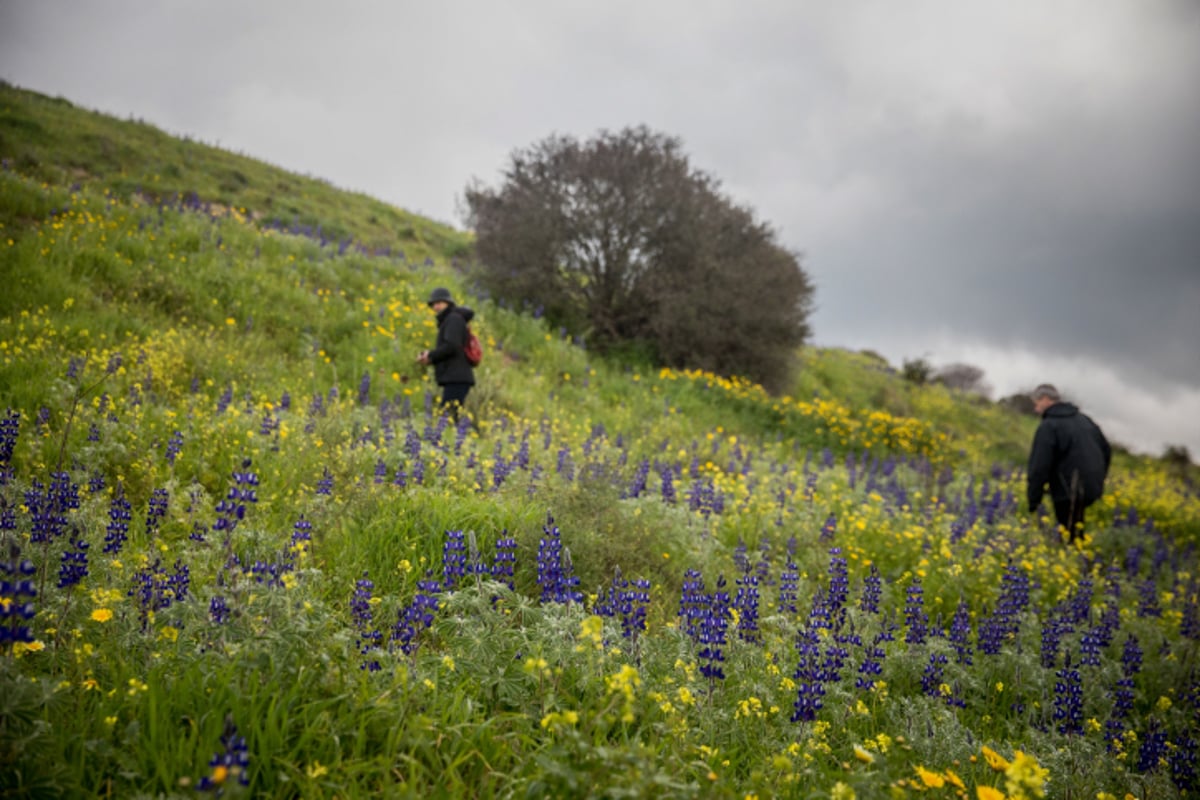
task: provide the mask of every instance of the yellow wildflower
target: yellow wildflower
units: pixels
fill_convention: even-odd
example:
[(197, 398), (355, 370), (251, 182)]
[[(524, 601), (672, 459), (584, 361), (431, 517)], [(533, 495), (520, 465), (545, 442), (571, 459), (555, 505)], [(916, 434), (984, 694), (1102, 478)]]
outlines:
[(996, 771), (1003, 772), (1009, 768), (1010, 764), (1005, 758), (987, 746), (983, 746), (981, 749), (982, 754), (991, 768)]
[(91, 615), (92, 620), (102, 623), (109, 621), (113, 618), (113, 613), (110, 609), (104, 608), (94, 609)]
[(20, 657), (29, 652), (41, 652), (45, 647), (44, 643), (39, 640), (31, 642), (15, 642), (12, 647), (12, 654), (16, 657)]
[(1015, 798), (1025, 798), (1030, 797), (1041, 798), (1045, 796), (1045, 783), (1049, 774), (1048, 770), (1040, 766), (1035, 758), (1018, 750), (1014, 752), (1014, 758), (1006, 770), (1006, 787), (1008, 794)]
[(855, 759), (866, 764), (872, 764), (875, 760), (875, 756), (858, 744), (853, 745), (853, 752)]
[(831, 789), (830, 794), (831, 800), (856, 800), (856, 792), (851, 786), (839, 781)]
[(939, 788), (945, 785), (945, 779), (940, 773), (928, 770), (920, 765), (916, 765), (914, 768), (918, 776), (925, 787), (932, 788)]
[(1006, 800), (1005, 796), (1003, 792), (993, 787), (982, 785), (977, 785), (976, 790), (977, 800)]

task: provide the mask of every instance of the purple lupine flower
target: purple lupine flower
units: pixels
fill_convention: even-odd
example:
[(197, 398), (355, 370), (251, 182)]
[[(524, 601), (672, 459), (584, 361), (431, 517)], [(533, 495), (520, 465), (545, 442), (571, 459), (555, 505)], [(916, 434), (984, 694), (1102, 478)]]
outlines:
[(217, 595), (212, 598), (209, 605), (209, 614), (214, 623), (221, 625), (227, 622), (231, 613), (224, 596)]
[(861, 646), (861, 638), (846, 624), (847, 618), (847, 610), (843, 608), (836, 614), (833, 628), (832, 643), (827, 644), (821, 664), (822, 673), (821, 678), (826, 683), (837, 683), (841, 678), (841, 672), (846, 661), (849, 657), (849, 645)]
[(370, 391), (371, 383), (370, 374), (364, 371), (358, 389), (358, 404), (361, 406), (366, 406), (370, 404)]
[(133, 599), (138, 608), (143, 630), (148, 629), (151, 614), (167, 609), (176, 601), (181, 601), (187, 598), (190, 585), (190, 573), (188, 567), (180, 561), (175, 562), (173, 574), (168, 573), (159, 560), (155, 560), (151, 565), (137, 571), (132, 578), (133, 587), (126, 594)]
[(433, 426), (427, 425), (424, 432), (424, 437), (425, 441), (435, 448), (441, 447), (441, 438), (449, 424), (449, 417), (444, 412), (438, 417), (436, 425)]
[(582, 602), (584, 596), (577, 589), (579, 578), (573, 575), (573, 568), (568, 551), (562, 545), (561, 534), (552, 517), (548, 516), (547, 522), (543, 529), (544, 535), (539, 541), (538, 560), (537, 567), (538, 583), (542, 590), (541, 599), (543, 603), (549, 602), (560, 603)]
[(864, 613), (878, 614), (881, 595), (882, 580), (877, 566), (872, 563), (869, 575), (865, 578), (863, 592), (860, 600), (859, 607)]
[[(1042, 666), (1048, 669), (1052, 669), (1056, 663), (1062, 635), (1070, 630), (1069, 623), (1052, 614), (1044, 623), (1041, 635), (1041, 660)], [(983, 644), (981, 640), (981, 649), (983, 649)], [(1000, 649), (997, 645), (996, 652)]]
[(1151, 721), (1149, 730), (1138, 736), (1141, 746), (1135, 770), (1142, 773), (1155, 771), (1161, 766), (1167, 763), (1168, 748), (1167, 747), (1168, 739), (1166, 731), (1161, 729), (1156, 722)]
[(740, 539), (732, 555), (732, 557), (735, 567), (739, 573), (750, 573), (751, 565), (747, 555), (747, 549), (744, 540)]
[(758, 624), (760, 595), (757, 575), (747, 574), (736, 580), (738, 589), (733, 601), (732, 607), (738, 611), (737, 634), (742, 640), (748, 642), (758, 642)]
[(5, 415), (0, 418), (0, 467), (5, 467), (12, 462), (12, 452), (17, 446), (17, 439), (20, 432), (20, 412), (10, 408), (5, 411)]
[(290, 549), (294, 552), (303, 550), (307, 548), (312, 539), (312, 524), (302, 514), (298, 520), (294, 525), (290, 543)]
[(169, 506), (169, 495), (166, 489), (156, 488), (152, 493), (149, 503), (145, 522), (147, 535), (152, 536), (158, 531), (161, 521), (167, 513)]
[(1082, 634), (1080, 642), (1080, 657), (1079, 664), (1087, 666), (1100, 666), (1101, 662), (1100, 654), (1101, 648), (1101, 640), (1095, 629), (1089, 629)]
[(466, 575), (467, 567), (467, 551), (462, 530), (446, 530), (443, 551), (443, 585), (446, 591), (452, 591), (458, 586), (458, 581)]
[(233, 399), (233, 394), (232, 385), (227, 385), (221, 396), (219, 397), (216, 412), (217, 416), (223, 415), (227, 410), (231, 404)]
[(442, 588), (427, 572), (425, 578), (417, 583), (417, 590), (411, 603), (406, 607), (399, 608), (397, 621), (392, 630), (389, 649), (398, 649), (407, 656), (412, 656), (419, 647), (418, 637), (421, 631), (428, 629), (434, 620), (434, 614), (439, 606), (438, 595)]
[(383, 484), (387, 478), (387, 465), (382, 459), (378, 459), (374, 468), (374, 483), (377, 485)]
[(269, 437), (276, 433), (280, 427), (279, 419), (269, 409), (264, 412), (259, 428), (259, 435), (263, 437)]
[(798, 567), (790, 557), (780, 577), (778, 606), (781, 612), (796, 614), (797, 610), (798, 591), (800, 578)]
[(530, 455), (529, 434), (527, 430), (522, 439), (517, 452), (512, 459), (512, 466), (519, 469), (524, 470), (528, 469), (530, 464)]
[(729, 619), (730, 597), (723, 587), (727, 584), (722, 574), (718, 579), (716, 587), (710, 595), (698, 622), (697, 641), (702, 646), (696, 657), (700, 663), (700, 673), (709, 680), (711, 690), (717, 680), (725, 679), (723, 649), (726, 639), (726, 631)]
[(332, 496), (334, 479), (332, 473), (326, 465), (323, 469), (323, 474), (317, 483), (315, 494), (319, 496)]
[(797, 637), (796, 647), (799, 654), (797, 667), (792, 676), (797, 685), (797, 698), (794, 703), (791, 721), (796, 722), (811, 721), (816, 719), (816, 715), (823, 705), (825, 690), (822, 678), (823, 671), (820, 664), (819, 635), (817, 629), (810, 625), (801, 629)]
[(0, 420), (0, 486), (6, 485), (8, 471), (19, 435), (20, 421), (20, 413), (10, 408)]
[(677, 498), (673, 478), (673, 468), (668, 466), (661, 469), (661, 495), (663, 502), (669, 505), (673, 505), (677, 502)]
[(1123, 672), (1126, 677), (1132, 678), (1140, 671), (1143, 660), (1143, 652), (1139, 645), (1138, 639), (1132, 634), (1128, 634), (1123, 648), (1122, 659)]
[(411, 478), (414, 484), (423, 486), (426, 473), (426, 465), (424, 460), (418, 457), (413, 463), (411, 473)]
[(183, 436), (181, 431), (176, 430), (169, 439), (166, 449), (165, 456), (169, 464), (174, 464), (182, 450), (183, 442)]
[(119, 554), (126, 540), (131, 519), (131, 505), (126, 498), (122, 483), (118, 485), (110, 504), (109, 515), (110, 520), (106, 530), (105, 544), (103, 552), (107, 554)]
[(1022, 569), (1010, 559), (1001, 582), (1001, 590), (994, 612), (982, 621), (979, 627), (979, 651), (989, 655), (995, 655), (999, 653), (1004, 641), (1015, 636), (1019, 632), (1020, 616), (1029, 605), (1029, 579)]
[(382, 633), (373, 627), (373, 612), (371, 604), (374, 584), (368, 577), (368, 573), (364, 571), (363, 576), (357, 583), (350, 604), (351, 616), (359, 636), (357, 643), (360, 654), (366, 657), (359, 668), (369, 671), (378, 671), (382, 668), (378, 661), (370, 658), (371, 652), (379, 648), (382, 641)]
[(1200, 583), (1194, 578), (1189, 584), (1187, 590), (1182, 593), (1182, 601), (1184, 606), (1181, 615), (1180, 632), (1183, 637), (1195, 641), (1200, 641)]
[(512, 464), (507, 462), (500, 453), (500, 444), (497, 443), (492, 472), (492, 486), (493, 490), (499, 490), (513, 469)]
[(1054, 712), (1053, 717), (1057, 722), (1057, 732), (1066, 735), (1081, 735), (1083, 731), (1083, 706), (1082, 683), (1079, 671), (1071, 667), (1070, 656), (1068, 652), (1063, 668), (1055, 673), (1058, 679), (1055, 684)]
[(1111, 641), (1120, 625), (1120, 608), (1116, 599), (1110, 599), (1105, 605), (1098, 623), (1092, 630), (1098, 638), (1100, 647), (1106, 647)]
[(640, 497), (646, 489), (650, 466), (649, 460), (644, 458), (639, 464), (635, 472), (632, 481), (622, 497), (635, 499)]
[(1176, 740), (1174, 748), (1169, 751), (1167, 760), (1172, 780), (1182, 793), (1187, 794), (1200, 787), (1200, 782), (1197, 778), (1197, 768), (1200, 757), (1200, 742), (1191, 735), (1185, 733)]
[(928, 624), (929, 620), (923, 605), (923, 589), (919, 576), (914, 576), (906, 594), (905, 617), (907, 628), (905, 640), (909, 644), (923, 644), (929, 632)]
[(1106, 722), (1104, 728), (1108, 751), (1116, 753), (1126, 729), (1126, 722), (1132, 713), (1134, 706), (1134, 678), (1141, 667), (1143, 654), (1136, 637), (1131, 633), (1126, 639), (1123, 649), (1122, 660), (1123, 676), (1116, 681), (1113, 693), (1114, 704), (1109, 718)]
[(771, 545), (769, 539), (763, 538), (760, 542), (759, 548), (760, 552), (760, 557), (755, 567), (756, 576), (760, 585), (765, 586), (774, 586), (774, 581), (771, 576)]
[(885, 650), (879, 645), (886, 640), (887, 633), (880, 633), (875, 636), (870, 645), (864, 648), (864, 657), (858, 669), (859, 676), (856, 680), (856, 687), (865, 691), (870, 691), (875, 685), (875, 678), (882, 674), (882, 662), (885, 656)]
[(816, 630), (833, 630), (833, 622), (828, 603), (828, 598), (826, 594), (818, 591), (813, 594), (808, 621), (809, 626)]
[(244, 517), (246, 510), (246, 503), (256, 503), (258, 499), (255, 487), (259, 484), (258, 475), (250, 470), (251, 459), (243, 459), (241, 471), (236, 470), (232, 472), (233, 483), (226, 496), (216, 506), (217, 518), (213, 525), (213, 531), (224, 531), (228, 537)]
[[(230, 713), (226, 718), (224, 730), (221, 739), (223, 750), (213, 755), (209, 762), (209, 766), (214, 771), (212, 775), (205, 776), (198, 781), (197, 786), (198, 791), (210, 791), (219, 794), (223, 791), (222, 787), (228, 780), (229, 775), (235, 777), (240, 785), (249, 786), (249, 777), (248, 773), (249, 757), (246, 739), (238, 734), (236, 726), (233, 721), (233, 717)], [(222, 777), (216, 779), (216, 772), (219, 768), (224, 771)]]
[(88, 564), (87, 551), (90, 544), (81, 538), (73, 541), (73, 549), (69, 549), (63, 552), (58, 584), (59, 588), (68, 588), (78, 585), (88, 574)]
[(971, 633), (969, 610), (966, 600), (961, 598), (950, 627), (949, 639), (957, 654), (957, 664), (972, 665), (972, 649), (970, 645)]
[(575, 471), (568, 446), (562, 446), (558, 452), (556, 469), (557, 473), (564, 476), (566, 480), (570, 481), (574, 480)]
[(36, 572), (35, 564), (22, 557), (18, 546), (11, 544), (7, 559), (0, 559), (0, 612), (0, 654), (7, 653), (15, 643), (30, 643), (35, 640), (28, 623), (35, 615), (35, 608), (32, 601), (38, 593), (31, 578)]
[(1159, 604), (1157, 589), (1153, 578), (1149, 578), (1139, 586), (1139, 603), (1137, 611), (1137, 617), (1162, 617), (1162, 610)]
[(507, 530), (503, 530), (495, 545), (493, 561), (490, 573), (493, 578), (505, 584), (510, 590), (514, 590), (513, 578), (515, 574), (517, 543), (516, 539), (507, 535)]
[(1069, 603), (1071, 618), (1072, 622), (1078, 624), (1087, 622), (1090, 616), (1093, 597), (1093, 581), (1088, 578), (1082, 578)]
[(678, 615), (682, 620), (685, 632), (694, 639), (698, 637), (700, 621), (709, 603), (702, 574), (694, 568), (689, 568), (685, 572), (681, 588), (681, 600)]
[(831, 613), (836, 613), (844, 607), (849, 594), (848, 568), (846, 559), (841, 556), (841, 548), (835, 547), (830, 549), (830, 564), (828, 570), (830, 581), (828, 592), (828, 600)]
[(639, 634), (646, 630), (646, 612), (649, 601), (650, 582), (644, 579), (628, 580), (623, 577), (618, 566), (607, 594), (599, 598), (593, 609), (593, 613), (605, 617), (618, 619), (621, 623), (623, 637), (636, 644)]
[(79, 507), (78, 485), (70, 483), (69, 475), (65, 472), (57, 472), (52, 474), (50, 486), (46, 487), (35, 479), (25, 493), (26, 504), (31, 518), (31, 541), (36, 542), (52, 541), (62, 535), (68, 525), (67, 512)]
[(832, 540), (836, 532), (837, 526), (837, 519), (835, 514), (831, 513), (824, 523), (821, 530), (820, 535), (821, 540), (826, 541)]
[(941, 653), (930, 653), (930, 657), (922, 676), (922, 691), (927, 696), (937, 698), (941, 697), (940, 687), (943, 682), (944, 667), (948, 662), (947, 656)]

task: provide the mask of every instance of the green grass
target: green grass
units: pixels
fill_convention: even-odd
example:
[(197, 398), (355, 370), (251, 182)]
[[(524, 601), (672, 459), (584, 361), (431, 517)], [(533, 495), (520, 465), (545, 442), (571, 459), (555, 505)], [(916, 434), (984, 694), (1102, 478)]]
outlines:
[[(597, 357), (527, 315), (474, 296), (453, 260), (467, 237), (364, 198), (236, 156), (6, 86), (0, 93), (0, 412), (20, 422), (10, 456), (0, 460), (0, 538), (32, 563), (33, 598), (18, 593), (10, 565), (5, 608), (32, 603), (31, 642), (0, 644), (0, 764), (4, 796), (194, 796), (200, 778), (214, 779), (227, 719), (246, 742), (248, 788), (227, 775), (225, 794), (273, 797), (774, 797), (975, 797), (978, 785), (1032, 798), (1026, 753), (1048, 772), (1047, 797), (1185, 797), (1189, 750), (1196, 743), (1199, 505), (1195, 477), (1151, 459), (1120, 454), (1083, 546), (1065, 547), (1043, 518), (1023, 512), (1023, 460), (1035, 421), (936, 387), (913, 387), (870, 354), (807, 348), (790, 395), (777, 398), (744, 381)], [(487, 355), (468, 405), (474, 425), (458, 430), (429, 409), (436, 387), (413, 359), (435, 336), (424, 296), (441, 284), (473, 304)], [(847, 652), (811, 721), (791, 716), (813, 665), (796, 646), (825, 597), (837, 608), (815, 642), (822, 660)], [(709, 663), (678, 612), (699, 578), (706, 603), (726, 603), (723, 679), (704, 675)], [(507, 536), (517, 542), (512, 588), (482, 573), (436, 591), (457, 530), (471, 562), (489, 566)], [(623, 580), (648, 580), (644, 630), (625, 638), (619, 616), (595, 616)], [(271, 226), (262, 211), (286, 205), (375, 249), (363, 252)], [(556, 539), (565, 547), (581, 603), (546, 600), (538, 555)], [(972, 663), (961, 662), (948, 635), (915, 640), (914, 590), (931, 625), (948, 628), (962, 602), (969, 616)], [(994, 654), (982, 653), (981, 634), (1009, 585), (1028, 580), (1028, 592)], [(396, 623), (422, 593), (438, 602), (404, 653)], [(1128, 641), (1144, 651), (1124, 717), (1114, 711)], [(1060, 733), (1062, 702), (1078, 670), (1081, 730)], [(874, 687), (858, 687), (859, 667), (877, 643), (884, 655)], [(54, 508), (46, 491), (65, 472), (78, 507)], [(86, 541), (87, 576), (61, 586), (62, 568)], [(1045, 662), (1046, 626), (1080, 609)], [(1082, 663), (1086, 634), (1108, 631), (1095, 663)], [(110, 552), (124, 498), (129, 503), (128, 540)], [(879, 614), (860, 604), (870, 576), (879, 576)], [(988, 766), (984, 746), (1014, 762), (1006, 773)], [(230, 500), (245, 507), (234, 528), (221, 530)], [(63, 517), (56, 534), (42, 538), (45, 510)], [(831, 587), (841, 558), (849, 585), (843, 598)], [(411, 224), (376, 231), (369, 216)], [(1164, 761), (1144, 760), (1161, 733)], [(149, 507), (166, 493), (166, 512), (156, 521)], [(1110, 745), (1107, 730), (1134, 731)], [(155, 174), (168, 188), (145, 191)]]

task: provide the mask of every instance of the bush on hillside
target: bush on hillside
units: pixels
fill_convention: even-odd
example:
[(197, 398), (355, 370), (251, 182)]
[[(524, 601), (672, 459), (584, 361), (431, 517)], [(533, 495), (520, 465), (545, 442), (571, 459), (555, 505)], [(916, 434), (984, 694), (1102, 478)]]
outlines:
[(1000, 399), (998, 403), (1003, 407), (1010, 409), (1019, 414), (1032, 416), (1036, 415), (1034, 403), (1028, 392), (1018, 392)]
[(922, 386), (930, 382), (934, 374), (934, 368), (924, 357), (911, 360), (905, 359), (902, 364), (902, 374), (905, 380), (918, 386)]
[(776, 242), (773, 230), (720, 193), (717, 181), (689, 165), (678, 140), (638, 126), (581, 143), (570, 137), (553, 136), (513, 155), (498, 189), (475, 184), (466, 189), (467, 223), (474, 231), (483, 287), (509, 302), (540, 307), (551, 321), (583, 335), (600, 351), (627, 348), (632, 341), (648, 347), (653, 358), (663, 365), (748, 377), (771, 388), (785, 388), (795, 349), (807, 339), (813, 288), (796, 255)]
[(964, 363), (955, 363), (944, 367), (937, 371), (935, 380), (948, 388), (970, 394), (974, 394), (987, 398), (991, 393), (991, 388), (984, 380), (984, 370), (976, 366)]

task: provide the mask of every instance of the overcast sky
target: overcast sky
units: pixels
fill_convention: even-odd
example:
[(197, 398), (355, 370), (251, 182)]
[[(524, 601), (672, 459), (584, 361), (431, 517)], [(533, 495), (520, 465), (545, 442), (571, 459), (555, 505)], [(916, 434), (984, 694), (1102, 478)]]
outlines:
[(874, 349), (895, 364), (922, 356), (937, 366), (964, 361), (982, 368), (997, 397), (1054, 381), (1119, 443), (1157, 455), (1166, 444), (1183, 444), (1200, 461), (1200, 3), (1193, 0), (909, 0), (722, 2), (696, 0), (576, 2), (305, 2), (5, 0), (0, 5), (0, 76), (9, 82), (266, 160), (461, 227), (458, 204), (470, 179), (497, 186), (510, 154), (557, 132), (582, 138), (640, 123), (680, 139), (694, 166), (721, 180), (725, 193), (774, 227), (781, 243), (803, 253), (803, 264), (816, 285), (815, 344)]

